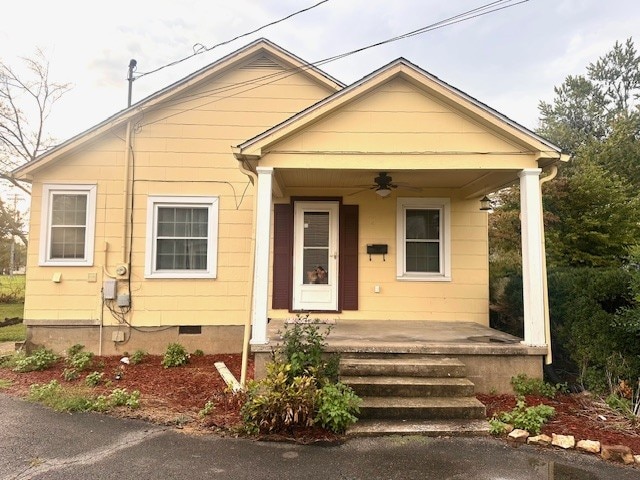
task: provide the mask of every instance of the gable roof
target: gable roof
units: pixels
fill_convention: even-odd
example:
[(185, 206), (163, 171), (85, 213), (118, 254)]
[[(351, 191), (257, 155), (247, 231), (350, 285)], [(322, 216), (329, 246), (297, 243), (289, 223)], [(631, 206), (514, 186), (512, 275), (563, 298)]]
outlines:
[(35, 159), (15, 169), (12, 173), (18, 179), (27, 179), (31, 173), (71, 150), (98, 137), (107, 131), (123, 124), (141, 112), (155, 106), (208, 79), (234, 67), (254, 56), (257, 58), (253, 61), (264, 65), (274, 64), (273, 57), (288, 70), (303, 72), (319, 84), (324, 86), (331, 90), (336, 91), (344, 88), (344, 84), (318, 68), (272, 42), (264, 38), (260, 38), (204, 67), (107, 118), (103, 121), (45, 152)]
[(347, 87), (322, 100), (275, 126), (237, 146), (233, 151), (237, 158), (250, 157), (256, 158), (261, 156), (265, 148), (303, 129), (312, 123), (334, 112), (347, 103), (361, 97), (394, 78), (401, 77), (437, 98), (478, 121), (498, 131), (507, 137), (527, 146), (533, 151), (541, 152), (541, 158), (566, 161), (569, 157), (562, 154), (559, 147), (471, 96), (447, 83), (403, 58), (398, 58)]

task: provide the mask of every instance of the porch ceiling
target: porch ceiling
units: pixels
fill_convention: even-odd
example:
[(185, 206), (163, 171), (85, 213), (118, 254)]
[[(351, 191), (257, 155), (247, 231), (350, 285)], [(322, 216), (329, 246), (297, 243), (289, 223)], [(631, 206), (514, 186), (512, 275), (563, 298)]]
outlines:
[[(489, 193), (516, 181), (518, 170), (445, 170), (403, 171), (387, 171), (393, 179), (393, 183), (400, 185), (398, 190), (417, 191), (424, 189), (455, 189), (460, 190), (463, 197), (471, 197)], [(276, 176), (280, 187), (284, 190), (291, 188), (317, 188), (358, 191), (374, 185), (374, 178), (379, 174), (379, 170), (308, 169), (276, 169)]]

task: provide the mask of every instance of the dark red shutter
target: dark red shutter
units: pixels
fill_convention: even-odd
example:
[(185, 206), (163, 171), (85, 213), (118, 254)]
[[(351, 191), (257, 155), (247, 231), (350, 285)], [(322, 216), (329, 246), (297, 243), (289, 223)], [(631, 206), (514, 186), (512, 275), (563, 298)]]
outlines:
[(358, 205), (341, 205), (340, 214), (340, 249), (339, 257), (340, 261), (339, 296), (339, 302), (341, 310), (358, 310), (358, 246), (359, 212)]
[(273, 262), (273, 277), (272, 308), (277, 309), (291, 309), (293, 245), (293, 208), (291, 204), (274, 204), (274, 231)]

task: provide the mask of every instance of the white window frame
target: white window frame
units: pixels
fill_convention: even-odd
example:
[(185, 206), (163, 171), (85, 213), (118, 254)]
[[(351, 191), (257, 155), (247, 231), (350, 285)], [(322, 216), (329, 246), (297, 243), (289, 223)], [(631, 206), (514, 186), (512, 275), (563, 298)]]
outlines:
[[(42, 188), (42, 197), (41, 228), (39, 251), (39, 266), (93, 266), (94, 256), (96, 212), (96, 200), (97, 186), (94, 184), (44, 184)], [(87, 207), (85, 223), (85, 242), (84, 257), (77, 259), (61, 259), (51, 258), (51, 237), (52, 227), (51, 223), (52, 219), (51, 211), (53, 204), (52, 199), (54, 195), (60, 195), (63, 194), (70, 194), (74, 195), (83, 194), (87, 195)]]
[[(147, 202), (147, 213), (145, 278), (216, 278), (217, 270), (219, 197), (215, 196), (163, 196), (149, 195)], [(157, 270), (156, 265), (157, 212), (159, 207), (188, 207), (191, 206), (208, 207), (207, 269), (203, 270)]]
[[(449, 198), (398, 197), (397, 202), (397, 234), (396, 251), (397, 280), (406, 281), (429, 281), (433, 282), (444, 281), (451, 281), (451, 210)], [(438, 272), (406, 272), (406, 210), (440, 210), (440, 240), (439, 245), (440, 267)]]

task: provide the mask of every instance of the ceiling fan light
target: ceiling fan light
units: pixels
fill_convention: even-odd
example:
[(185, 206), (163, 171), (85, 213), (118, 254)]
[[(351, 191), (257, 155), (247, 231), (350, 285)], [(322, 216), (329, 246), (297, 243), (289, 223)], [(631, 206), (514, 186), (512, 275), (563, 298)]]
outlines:
[(391, 189), (390, 189), (386, 187), (381, 187), (377, 189), (376, 190), (376, 194), (381, 197), (384, 198), (388, 197), (391, 193)]

